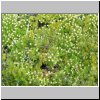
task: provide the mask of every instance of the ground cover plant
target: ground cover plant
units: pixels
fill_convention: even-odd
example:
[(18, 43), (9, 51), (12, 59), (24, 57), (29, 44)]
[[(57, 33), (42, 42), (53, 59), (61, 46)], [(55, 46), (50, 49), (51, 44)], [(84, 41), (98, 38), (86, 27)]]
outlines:
[(98, 15), (96, 14), (2, 14), (2, 85), (5, 86), (97, 86), (98, 84)]

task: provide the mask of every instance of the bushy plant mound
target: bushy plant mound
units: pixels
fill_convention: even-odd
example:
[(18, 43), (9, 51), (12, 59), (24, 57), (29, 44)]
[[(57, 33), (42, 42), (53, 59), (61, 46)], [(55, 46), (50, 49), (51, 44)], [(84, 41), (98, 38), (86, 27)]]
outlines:
[(5, 86), (97, 86), (98, 84), (98, 23), (98, 15), (94, 14), (2, 14), (2, 85)]

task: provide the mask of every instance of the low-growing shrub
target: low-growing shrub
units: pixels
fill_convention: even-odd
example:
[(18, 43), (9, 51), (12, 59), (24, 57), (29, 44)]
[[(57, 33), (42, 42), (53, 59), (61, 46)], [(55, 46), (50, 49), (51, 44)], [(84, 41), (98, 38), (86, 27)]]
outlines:
[(2, 14), (2, 85), (5, 86), (97, 86), (98, 84), (98, 15), (96, 14), (32, 14)]

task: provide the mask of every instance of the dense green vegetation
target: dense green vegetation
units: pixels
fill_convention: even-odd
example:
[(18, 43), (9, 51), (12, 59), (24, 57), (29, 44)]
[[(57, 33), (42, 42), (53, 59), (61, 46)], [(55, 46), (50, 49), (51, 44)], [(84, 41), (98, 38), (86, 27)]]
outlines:
[(96, 14), (2, 14), (2, 85), (5, 86), (97, 86), (98, 84), (98, 23), (98, 15)]

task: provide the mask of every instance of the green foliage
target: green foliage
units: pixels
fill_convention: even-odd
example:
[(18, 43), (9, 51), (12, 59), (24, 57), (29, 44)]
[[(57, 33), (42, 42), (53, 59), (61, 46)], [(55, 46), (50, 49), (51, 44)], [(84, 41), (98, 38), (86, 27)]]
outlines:
[[(29, 14), (2, 14), (2, 85), (5, 86), (97, 86), (98, 84), (98, 15), (94, 14), (37, 14), (33, 15)], [(48, 65), (47, 66), (49, 70), (41, 69), (42, 64)]]

